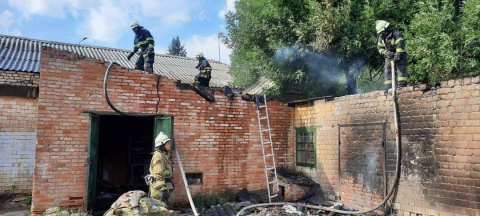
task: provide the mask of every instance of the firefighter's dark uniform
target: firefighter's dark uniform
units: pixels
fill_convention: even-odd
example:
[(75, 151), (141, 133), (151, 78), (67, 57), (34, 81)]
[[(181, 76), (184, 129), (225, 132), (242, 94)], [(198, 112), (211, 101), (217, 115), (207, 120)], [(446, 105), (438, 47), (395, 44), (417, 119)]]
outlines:
[(209, 83), (211, 79), (211, 76), (212, 68), (208, 61), (203, 57), (200, 57), (198, 58), (199, 62), (196, 68), (199, 69), (199, 73), (195, 78), (196, 83), (197, 83), (205, 87), (209, 87)]
[[(377, 48), (380, 54), (386, 55), (387, 51), (390, 51), (394, 53), (398, 53), (399, 57), (399, 60), (395, 61), (395, 70), (398, 75), (398, 87), (406, 87), (407, 65), (407, 53), (405, 49), (405, 43), (404, 38), (402, 32), (394, 28), (386, 29), (390, 33), (386, 36), (380, 35), (377, 44)], [(385, 77), (384, 83), (386, 89), (390, 89), (392, 84), (391, 75), (391, 67), (390, 63), (393, 59), (385, 57), (385, 67), (384, 65)]]
[(140, 49), (141, 49), (140, 56), (137, 61), (135, 67), (135, 69), (142, 70), (146, 71), (150, 73), (153, 73), (153, 66), (155, 53), (154, 52), (154, 39), (150, 32), (146, 29), (141, 26), (137, 27), (140, 28), (135, 34), (136, 34), (134, 41), (134, 47), (133, 52), (135, 53)]

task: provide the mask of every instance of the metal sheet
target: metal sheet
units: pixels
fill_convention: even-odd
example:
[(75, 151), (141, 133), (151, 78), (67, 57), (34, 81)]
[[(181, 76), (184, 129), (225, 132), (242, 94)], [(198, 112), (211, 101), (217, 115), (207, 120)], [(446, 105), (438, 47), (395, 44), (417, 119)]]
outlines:
[[(135, 61), (138, 57), (138, 54), (129, 61), (125, 58), (131, 50), (124, 50), (112, 48), (85, 45), (71, 44), (59, 42), (38, 40), (29, 38), (4, 35), (0, 35), (0, 70), (22, 71), (38, 73), (41, 72), (40, 64), (42, 47), (51, 47), (56, 50), (72, 52), (89, 59), (100, 59), (109, 62), (115, 61), (125, 68), (133, 69), (135, 65)], [(154, 73), (159, 74), (173, 80), (179, 80), (184, 83), (192, 83), (198, 71), (195, 67), (198, 61), (193, 58), (182, 57), (163, 54), (155, 54)], [(212, 75), (212, 79), (209, 86), (216, 87), (222, 87), (233, 82), (233, 78), (229, 73), (229, 65), (224, 64), (214, 60), (208, 60), (213, 68)]]

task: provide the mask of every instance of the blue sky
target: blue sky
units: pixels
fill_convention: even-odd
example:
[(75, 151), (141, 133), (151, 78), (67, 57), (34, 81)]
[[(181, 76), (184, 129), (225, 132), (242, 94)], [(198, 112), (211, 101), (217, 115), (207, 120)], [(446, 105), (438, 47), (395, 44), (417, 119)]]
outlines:
[[(0, 0), (0, 34), (14, 35), (38, 39), (72, 43), (77, 43), (84, 37), (89, 37), (82, 44), (101, 46), (123, 49), (132, 49), (134, 34), (131, 30), (129, 25), (134, 18), (143, 26), (150, 30), (155, 39), (155, 52), (164, 54), (173, 37), (178, 36), (187, 49), (187, 56), (192, 57), (199, 51), (203, 51), (207, 58), (218, 60), (219, 56), (217, 35), (220, 31), (226, 33), (224, 14), (229, 11), (234, 9), (234, 0)], [(225, 45), (220, 44), (221, 62), (231, 64), (228, 56), (231, 52)]]

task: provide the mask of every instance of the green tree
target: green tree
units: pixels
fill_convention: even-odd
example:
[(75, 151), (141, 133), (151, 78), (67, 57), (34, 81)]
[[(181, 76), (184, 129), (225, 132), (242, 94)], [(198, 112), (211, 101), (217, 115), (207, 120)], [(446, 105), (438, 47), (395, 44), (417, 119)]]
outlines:
[(166, 55), (167, 54), (179, 56), (181, 56), (185, 57), (187, 53), (186, 49), (185, 49), (184, 45), (182, 45), (180, 41), (179, 36), (175, 36), (177, 37), (174, 37), (169, 45)]
[(413, 84), (422, 83), (435, 83), (451, 79), (468, 76), (480, 75), (480, 66), (479, 62), (480, 56), (480, 6), (480, 0), (473, 0), (467, 1), (462, 6), (461, 1), (439, 0), (437, 1), (427, 1), (417, 2), (421, 12), (416, 14), (409, 28), (410, 41), (408, 50), (411, 55), (409, 65), (409, 82)]
[(460, 57), (458, 66), (459, 76), (475, 76), (480, 75), (480, 7), (480, 0), (468, 0), (461, 8), (461, 12), (459, 22), (459, 42), (460, 40), (459, 51)]
[(261, 77), (266, 77), (274, 81), (276, 87), (272, 89), (275, 93), (292, 91), (304, 93), (309, 96), (315, 96), (323, 94), (330, 94), (335, 90), (337, 77), (327, 73), (326, 69), (331, 68), (333, 60), (326, 56), (315, 53), (309, 45), (315, 38), (314, 32), (309, 23), (309, 18), (312, 14), (312, 0), (244, 0), (236, 2), (236, 13), (228, 13), (226, 17), (228, 36), (223, 39), (232, 50), (232, 64), (230, 70), (235, 79), (236, 84), (247, 86)]
[(231, 72), (235, 78), (235, 84), (246, 86), (263, 76), (274, 81), (276, 93), (290, 91), (300, 92), (309, 96), (352, 94), (357, 92), (357, 85), (364, 92), (383, 88), (384, 57), (379, 54), (376, 48), (378, 36), (375, 30), (375, 20), (386, 20), (404, 32), (408, 57), (409, 84), (414, 84), (422, 82), (430, 83), (465, 76), (472, 76), (480, 74), (480, 36), (480, 15), (479, 0), (439, 0), (433, 1), (411, 0), (248, 0), (236, 1), (236, 12), (226, 15), (228, 34), (223, 40), (233, 50)]

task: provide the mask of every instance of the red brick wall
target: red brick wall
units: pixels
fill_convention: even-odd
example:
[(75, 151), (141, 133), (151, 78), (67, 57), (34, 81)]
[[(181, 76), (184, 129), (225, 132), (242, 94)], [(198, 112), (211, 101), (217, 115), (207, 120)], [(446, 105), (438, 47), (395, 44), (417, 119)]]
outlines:
[[(398, 215), (480, 215), (480, 77), (441, 82), (441, 87), (427, 90), (425, 86), (404, 88), (398, 91), (400, 116), (402, 131), (402, 172), (400, 184), (395, 200), (395, 208)], [(382, 126), (357, 127), (349, 129), (342, 128), (341, 134), (342, 148), (342, 166), (341, 187), (342, 193), (338, 194), (338, 124), (345, 124), (387, 121), (387, 170), (389, 178), (388, 184), (392, 183), (396, 156), (394, 143), (392, 106), (391, 97), (387, 97), (380, 91), (365, 94), (353, 95), (336, 98), (332, 101), (317, 100), (313, 105), (296, 105), (294, 127), (309, 126), (317, 126), (317, 169), (297, 167), (320, 183), (323, 190), (333, 198), (340, 194), (345, 205), (357, 208), (369, 208), (380, 201), (382, 184), (378, 184), (378, 175), (374, 173), (368, 176), (373, 181), (368, 181), (363, 173), (351, 171), (365, 169), (364, 160), (371, 158), (367, 149), (381, 146), (379, 131)], [(377, 163), (383, 163), (383, 159), (376, 160), (372, 170), (384, 169)], [(368, 148), (352, 148), (348, 152), (348, 146), (368, 146)], [(377, 191), (368, 189), (377, 187)]]
[[(41, 214), (46, 208), (57, 205), (81, 208), (85, 201), (87, 170), (86, 166), (89, 126), (89, 115), (83, 112), (91, 111), (100, 112), (112, 112), (104, 99), (102, 82), (107, 65), (98, 60), (79, 59), (65, 52), (55, 52), (49, 49), (42, 51), (40, 90), (38, 110), (38, 141), (36, 153), (32, 211)], [(175, 136), (186, 172), (204, 172), (204, 181), (202, 185), (192, 187), (193, 192), (217, 193), (226, 188), (237, 188), (260, 189), (265, 187), (262, 154), (259, 141), (255, 104), (241, 100), (239, 96), (229, 100), (222, 92), (215, 91), (216, 103), (208, 103), (192, 90), (178, 88), (176, 82), (162, 77), (160, 84), (160, 100), (159, 113), (175, 116)], [(109, 91), (112, 102), (127, 112), (155, 112), (157, 102), (156, 85), (156, 76), (143, 74), (137, 71), (128, 71), (117, 67), (112, 71), (109, 83)], [(269, 102), (273, 139), (279, 166), (293, 167), (293, 148), (289, 146), (293, 139), (291, 132), (293, 109), (280, 102)], [(174, 176), (176, 188), (174, 193), (181, 199), (186, 199), (179, 172), (175, 172)]]
[(33, 167), (35, 152), (37, 117), (37, 99), (5, 96), (0, 96), (0, 194), (11, 193), (22, 193), (26, 194), (31, 193), (33, 172)]

